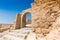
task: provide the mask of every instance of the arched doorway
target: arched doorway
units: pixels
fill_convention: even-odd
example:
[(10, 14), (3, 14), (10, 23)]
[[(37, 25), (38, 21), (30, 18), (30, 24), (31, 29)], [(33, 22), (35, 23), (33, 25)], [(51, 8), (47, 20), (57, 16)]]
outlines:
[(26, 14), (26, 23), (25, 27), (30, 28), (31, 27), (31, 23), (32, 19), (31, 21), (32, 16), (31, 13), (27, 13), (29, 14)]
[(24, 27), (31, 27), (32, 19), (32, 14), (29, 12), (27, 12), (23, 14), (22, 14), (21, 18), (22, 17), (21, 21), (21, 25), (22, 29)]

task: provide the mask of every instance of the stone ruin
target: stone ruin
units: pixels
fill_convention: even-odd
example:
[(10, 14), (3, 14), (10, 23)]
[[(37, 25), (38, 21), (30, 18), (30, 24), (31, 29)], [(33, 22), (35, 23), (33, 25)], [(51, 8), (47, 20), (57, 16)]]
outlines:
[[(26, 24), (26, 14), (30, 13), (32, 16), (31, 24), (32, 24), (32, 30), (33, 30), (33, 32), (37, 33), (37, 34), (43, 34), (44, 36), (49, 33), (50, 31), (53, 30), (54, 28), (57, 28), (57, 25), (59, 27), (60, 26), (60, 23), (59, 23), (60, 22), (59, 19), (60, 17), (59, 16), (60, 16), (60, 3), (59, 0), (35, 0), (34, 3), (31, 4), (31, 8), (28, 9), (21, 12), (21, 14), (18, 14), (16, 15), (16, 19), (14, 20), (14, 24), (12, 24), (13, 26), (12, 28), (10, 28), (10, 31), (11, 29), (20, 29), (20, 28), (24, 28)], [(56, 22), (56, 20), (58, 21)], [(57, 19), (58, 19), (58, 20)], [(0, 26), (1, 26), (1, 25)]]
[[(26, 14), (30, 14), (28, 13), (32, 14), (32, 9), (31, 8), (26, 10), (25, 10), (21, 13), (23, 14), (18, 14), (17, 13), (16, 18), (14, 22), (14, 25), (16, 29), (25, 27), (26, 23)], [(32, 23), (32, 22), (31, 21), (31, 23)]]
[(26, 14), (31, 13), (32, 17), (32, 22), (31, 20), (32, 28), (33, 32), (40, 34), (44, 34), (44, 35), (49, 33), (51, 31), (49, 30), (53, 30), (51, 29), (55, 26), (53, 26), (55, 21), (56, 21), (57, 17), (59, 17), (60, 15), (60, 4), (59, 0), (35, 0), (34, 3), (31, 4), (31, 8), (30, 8), (26, 10), (22, 11), (22, 14), (17, 14), (16, 19), (14, 24), (15, 28), (21, 28), (25, 27), (26, 21), (26, 16), (25, 18)]

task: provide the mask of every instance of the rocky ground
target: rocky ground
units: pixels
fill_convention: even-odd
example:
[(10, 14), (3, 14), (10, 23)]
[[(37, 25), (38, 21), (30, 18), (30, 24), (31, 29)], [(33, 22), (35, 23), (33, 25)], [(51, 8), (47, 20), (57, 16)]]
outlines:
[(24, 28), (16, 30), (6, 31), (2, 33), (0, 33), (0, 40), (60, 40), (60, 28), (54, 29), (48, 34), (46, 35), (48, 36), (44, 36), (41, 34), (35, 34), (34, 31), (33, 33), (31, 28), (30, 28)]
[(41, 37), (39, 37), (34, 33), (33, 33), (31, 28), (23, 28), (21, 29), (15, 30), (9, 31), (11, 32), (7, 31), (2, 33), (0, 33), (0, 40), (44, 40), (44, 38), (42, 34)]
[[(10, 31), (8, 30), (4, 32), (0, 33), (0, 40), (60, 40), (60, 17), (57, 18), (56, 21), (53, 23), (52, 27), (53, 26), (51, 30), (48, 34), (46, 34), (46, 36), (43, 35), (43, 34), (37, 34), (32, 31), (32, 28), (29, 25), (26, 25), (27, 27), (26, 28), (16, 29), (16, 30), (10, 30)], [(29, 26), (29, 27), (28, 27)]]

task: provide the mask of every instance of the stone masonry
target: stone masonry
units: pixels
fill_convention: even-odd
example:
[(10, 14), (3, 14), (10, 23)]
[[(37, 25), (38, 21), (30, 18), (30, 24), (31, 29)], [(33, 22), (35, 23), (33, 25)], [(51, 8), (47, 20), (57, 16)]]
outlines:
[(32, 24), (33, 30), (35, 33), (39, 33), (42, 34), (40, 33), (45, 34), (49, 33), (49, 32), (53, 26), (52, 25), (55, 21), (57, 18), (58, 17), (60, 16), (60, 5), (59, 0), (35, 0), (34, 4), (33, 2), (32, 5), (32, 13), (33, 11), (32, 16), (33, 14), (32, 20)]
[(57, 18), (58, 17), (60, 16), (60, 4), (59, 0), (35, 0), (34, 3), (31, 4), (31, 8), (28, 9), (23, 11), (21, 15), (20, 14), (21, 18), (19, 17), (18, 16), (16, 20), (20, 19), (19, 20), (21, 21), (16, 21), (15, 23), (15, 27), (20, 27), (21, 28), (25, 27), (26, 22), (26, 18), (25, 17), (27, 13), (31, 13), (32, 17), (32, 21), (31, 22), (32, 26), (32, 30), (36, 33), (42, 34), (46, 35), (45, 34), (49, 33), (53, 26), (52, 25), (55, 21)]

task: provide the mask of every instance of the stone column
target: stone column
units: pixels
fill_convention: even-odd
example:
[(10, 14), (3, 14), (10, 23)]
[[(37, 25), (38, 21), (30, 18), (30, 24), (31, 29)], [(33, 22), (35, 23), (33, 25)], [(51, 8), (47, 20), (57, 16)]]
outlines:
[(26, 14), (22, 14), (21, 19), (21, 27), (24, 28), (26, 24)]
[(15, 29), (17, 29), (21, 28), (21, 14), (17, 14), (16, 16), (15, 23), (14, 22)]

